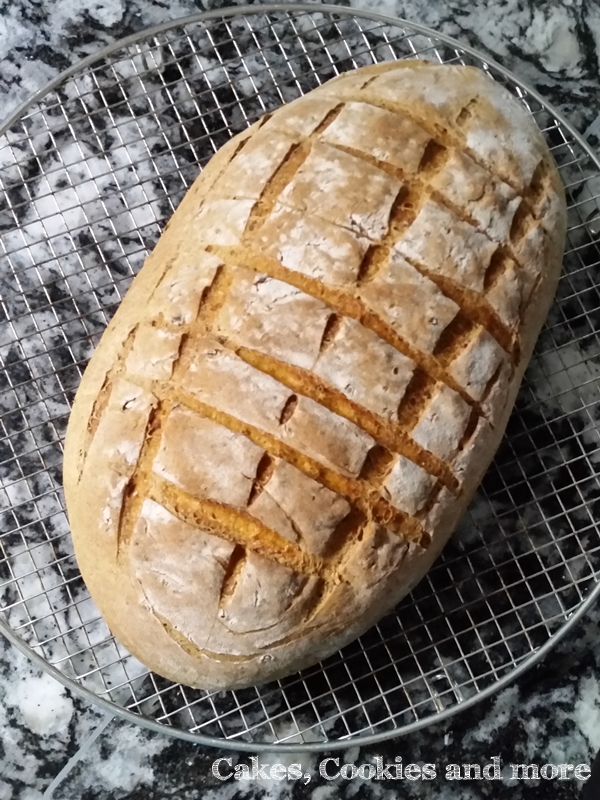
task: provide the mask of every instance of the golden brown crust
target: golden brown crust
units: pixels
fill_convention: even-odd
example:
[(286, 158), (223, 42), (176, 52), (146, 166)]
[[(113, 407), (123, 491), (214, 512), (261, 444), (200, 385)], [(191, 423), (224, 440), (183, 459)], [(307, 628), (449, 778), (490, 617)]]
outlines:
[(498, 444), (557, 283), (565, 238), (565, 205), (562, 185), (541, 134), (516, 100), (477, 69), (410, 62), (376, 65), (340, 76), (232, 139), (210, 162), (185, 197), (102, 338), (77, 394), (67, 434), (64, 473), (66, 496), (77, 557), (86, 583), (115, 635), (145, 664), (172, 680), (209, 689), (233, 688), (274, 679), (324, 658), (370, 627), (420, 580), (437, 557), (473, 495)]

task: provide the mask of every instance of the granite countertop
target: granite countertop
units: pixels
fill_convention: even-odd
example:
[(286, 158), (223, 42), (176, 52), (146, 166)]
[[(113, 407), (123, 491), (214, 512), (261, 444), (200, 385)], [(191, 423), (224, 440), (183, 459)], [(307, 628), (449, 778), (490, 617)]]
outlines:
[[(526, 792), (535, 797), (573, 798), (582, 786), (574, 780), (532, 781), (527, 789), (503, 772), (503, 780), (450, 781), (444, 774), (445, 763), (488, 765), (498, 756), (501, 763), (590, 765), (600, 746), (600, 608), (592, 609), (541, 663), (499, 693), (451, 719), (407, 736), (372, 746), (315, 754), (260, 754), (260, 763), (299, 764), (311, 781), (262, 779), (220, 781), (213, 772), (214, 760), (230, 756), (233, 763), (249, 763), (249, 756), (203, 747), (139, 728), (85, 702), (31, 663), (5, 639), (0, 636), (0, 800), (41, 800), (45, 798), (95, 800), (158, 798), (229, 800), (233, 798), (382, 798), (424, 796), (434, 798), (519, 797)], [(596, 148), (600, 143), (600, 7), (593, 0), (472, 2), (468, 0), (417, 2), (413, 0), (355, 0), (351, 5), (425, 24), (486, 52), (548, 98)], [(216, 0), (176, 0), (166, 3), (156, 0), (59, 0), (44, 4), (40, 0), (0, 0), (0, 121), (59, 72), (108, 43), (159, 22), (230, 4)], [(393, 760), (438, 766), (436, 777), (429, 781), (343, 779), (327, 780), (319, 775), (319, 764), (329, 756), (340, 758), (339, 764), (398, 763)]]

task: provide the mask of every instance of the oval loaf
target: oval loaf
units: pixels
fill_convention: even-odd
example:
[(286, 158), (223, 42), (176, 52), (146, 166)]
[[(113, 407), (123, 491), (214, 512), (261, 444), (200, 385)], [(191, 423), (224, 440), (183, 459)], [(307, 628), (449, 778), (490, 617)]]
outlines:
[(504, 88), (477, 69), (407, 61), (376, 65), (344, 74), (260, 121), (221, 148), (191, 187), (108, 327), (86, 371), (74, 405), (67, 436), (64, 473), (68, 509), (80, 571), (111, 630), (135, 656), (158, 673), (177, 682), (209, 689), (233, 688), (274, 679), (319, 661), (362, 633), (402, 598), (430, 568), (469, 502), (500, 441), (524, 371), (555, 291), (564, 247), (566, 201), (550, 152), (530, 115)]

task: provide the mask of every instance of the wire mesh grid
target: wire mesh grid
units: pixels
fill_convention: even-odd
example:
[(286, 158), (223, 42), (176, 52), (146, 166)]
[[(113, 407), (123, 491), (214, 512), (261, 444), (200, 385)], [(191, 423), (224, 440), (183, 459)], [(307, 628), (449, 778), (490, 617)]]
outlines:
[[(311, 748), (383, 738), (427, 724), (482, 698), (530, 664), (561, 635), (598, 593), (600, 570), (600, 428), (600, 295), (596, 280), (600, 258), (600, 165), (577, 135), (537, 95), (471, 51), (408, 23), (324, 6), (276, 6), (200, 15), (147, 32), (108, 50), (61, 77), (10, 121), (0, 139), (0, 438), (0, 622), (9, 636), (70, 686), (147, 725), (200, 741), (246, 749), (265, 743)], [(400, 57), (481, 66), (518, 96), (542, 128), (567, 186), (569, 209), (568, 250), (556, 301), (541, 336), (501, 448), (465, 518), (438, 563), (407, 600), (359, 640), (325, 662), (283, 681), (239, 691), (210, 693), (173, 684), (146, 670), (113, 639), (85, 589), (74, 558), (61, 488), (62, 442), (73, 396), (88, 358), (127, 288), (198, 170), (225, 141), (265, 113), (347, 69)]]

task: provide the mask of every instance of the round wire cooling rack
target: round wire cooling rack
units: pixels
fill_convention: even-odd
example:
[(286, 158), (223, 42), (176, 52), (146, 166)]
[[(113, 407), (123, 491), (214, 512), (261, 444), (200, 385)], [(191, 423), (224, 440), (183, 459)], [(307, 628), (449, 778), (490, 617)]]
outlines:
[[(600, 488), (600, 293), (595, 280), (600, 261), (600, 162), (561, 116), (507, 71), (455, 41), (408, 22), (339, 7), (289, 4), (221, 10), (170, 22), (116, 43), (61, 75), (16, 112), (0, 131), (0, 503), (0, 628), (12, 642), (66, 685), (112, 711), (146, 726), (201, 743), (250, 751), (260, 747), (316, 750), (372, 742), (420, 728), (485, 698), (532, 665), (559, 640), (600, 593), (600, 530), (596, 521)], [(62, 442), (73, 397), (88, 358), (127, 288), (198, 169), (230, 137), (268, 111), (347, 69), (398, 57), (477, 65), (511, 89), (533, 116), (546, 137), (567, 188), (569, 208), (568, 250), (555, 304), (539, 340), (501, 448), (460, 527), (434, 568), (406, 601), (359, 640), (322, 664), (284, 680), (240, 691), (212, 693), (170, 683), (144, 668), (113, 639), (88, 594), (74, 559), (61, 486)]]

